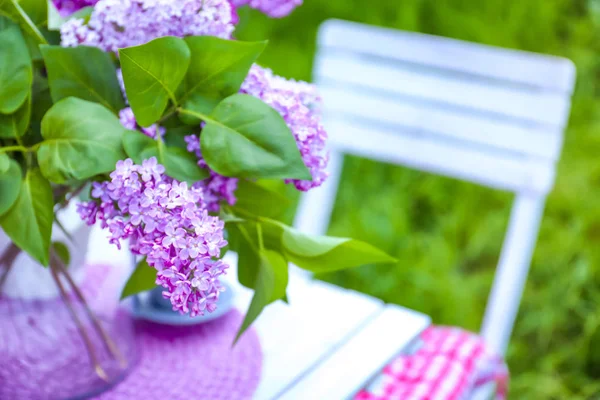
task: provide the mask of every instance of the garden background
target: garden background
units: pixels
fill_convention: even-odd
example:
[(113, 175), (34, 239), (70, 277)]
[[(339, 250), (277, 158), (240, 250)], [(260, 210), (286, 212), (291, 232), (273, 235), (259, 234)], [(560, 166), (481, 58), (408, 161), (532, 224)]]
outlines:
[[(407, 30), (422, 32), (505, 47), (565, 56), (573, 60), (577, 67), (577, 86), (556, 185), (549, 198), (529, 278), (508, 355), (508, 361), (512, 374), (511, 399), (600, 399), (600, 209), (597, 205), (600, 195), (600, 0), (304, 0), (305, 5), (283, 20), (270, 20), (259, 13), (244, 9), (238, 37), (247, 40), (270, 38), (270, 44), (259, 61), (283, 76), (310, 80), (317, 29), (323, 20), (333, 17)], [(439, 324), (452, 324), (475, 330), (479, 327), (508, 220), (512, 195), (453, 180), (355, 158), (347, 158), (330, 234), (359, 238), (379, 246), (400, 260), (397, 265), (365, 266), (354, 270), (325, 275), (321, 278), (427, 313)]]

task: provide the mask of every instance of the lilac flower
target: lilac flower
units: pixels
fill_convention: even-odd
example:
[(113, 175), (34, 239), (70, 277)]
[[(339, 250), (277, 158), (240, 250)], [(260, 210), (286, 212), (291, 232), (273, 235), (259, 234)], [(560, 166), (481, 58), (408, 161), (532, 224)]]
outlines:
[(66, 17), (83, 8), (90, 6), (94, 6), (99, 0), (53, 0), (54, 5), (59, 12), (61, 16)]
[(298, 190), (306, 191), (312, 188), (320, 186), (328, 176), (325, 170), (328, 160), (328, 155), (325, 149), (327, 134), (320, 121), (319, 109), (320, 105), (320, 99), (314, 86), (304, 82), (289, 80), (273, 75), (272, 70), (253, 65), (248, 76), (242, 85), (241, 91), (259, 98), (279, 112), (293, 133), (304, 162), (311, 172), (312, 181), (292, 180), (286, 180), (286, 183), (293, 183)]
[(61, 44), (66, 47), (85, 45), (97, 47), (107, 51), (115, 52), (120, 48), (143, 44), (156, 38), (167, 36), (175, 36), (179, 37), (207, 35), (225, 38), (231, 37), (237, 17), (228, 0), (99, 0), (96, 5), (88, 23), (84, 24), (83, 19), (73, 19), (65, 23), (61, 28)]
[(158, 164), (155, 158), (151, 158), (136, 166), (130, 159), (118, 162), (108, 181), (94, 184), (92, 195), (93, 200), (78, 205), (78, 211), (82, 219), (90, 225), (100, 220), (101, 227), (110, 231), (109, 241), (120, 248), (122, 240), (129, 240), (129, 248), (135, 254), (144, 255), (149, 265), (157, 270), (156, 283), (165, 288), (163, 296), (171, 301), (174, 310), (194, 316), (214, 311), (220, 294), (224, 289), (218, 278), (225, 273), (228, 266), (219, 260), (221, 249), (228, 244), (223, 238), (224, 224), (219, 218), (208, 215), (201, 188), (191, 187), (167, 177), (163, 166)]
[(253, 8), (254, 8), (273, 18), (280, 18), (288, 15), (298, 6), (302, 4), (302, 0), (231, 0), (232, 5), (235, 7), (239, 7), (246, 4)]
[(199, 138), (195, 135), (187, 135), (185, 139), (188, 151), (195, 154), (198, 159), (198, 166), (210, 170), (210, 177), (195, 184), (194, 187), (202, 188), (204, 196), (204, 200), (209, 211), (217, 213), (220, 209), (220, 203), (223, 201), (230, 205), (234, 205), (236, 201), (235, 192), (237, 188), (238, 179), (223, 176), (210, 169), (202, 157)]
[(156, 139), (159, 137), (164, 137), (166, 129), (155, 124), (148, 127), (142, 127), (138, 125), (131, 107), (123, 108), (119, 113), (119, 118), (121, 123), (126, 129), (137, 130), (150, 137)]

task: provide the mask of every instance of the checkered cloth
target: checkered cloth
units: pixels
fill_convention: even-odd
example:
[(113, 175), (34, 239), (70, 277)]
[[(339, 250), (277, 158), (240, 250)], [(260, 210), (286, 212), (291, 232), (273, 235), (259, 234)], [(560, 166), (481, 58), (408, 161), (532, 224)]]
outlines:
[(412, 354), (400, 356), (385, 367), (381, 376), (367, 389), (357, 394), (354, 400), (467, 400), (474, 389), (492, 383), (496, 383), (496, 399), (501, 400), (506, 399), (508, 380), (508, 370), (502, 357), (491, 352), (480, 337), (472, 333), (453, 327), (434, 327), (425, 330), (420, 337), (422, 342), (420, 348)]

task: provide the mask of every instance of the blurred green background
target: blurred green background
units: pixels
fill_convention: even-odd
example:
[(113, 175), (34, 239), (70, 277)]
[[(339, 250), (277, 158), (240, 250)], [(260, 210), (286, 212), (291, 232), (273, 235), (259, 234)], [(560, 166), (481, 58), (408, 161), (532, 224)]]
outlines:
[[(242, 21), (237, 36), (247, 40), (268, 38), (271, 42), (260, 61), (281, 75), (310, 81), (317, 27), (323, 20), (333, 17), (402, 29), (446, 36), (471, 41), (568, 57), (576, 63), (578, 80), (556, 186), (549, 198), (526, 290), (507, 357), (512, 376), (510, 397), (516, 399), (600, 399), (600, 208), (596, 206), (600, 193), (600, 87), (600, 1), (557, 0), (305, 0), (305, 4), (284, 20), (270, 20), (256, 12), (241, 10)], [(325, 276), (321, 278), (427, 313), (439, 324), (452, 324), (478, 330), (508, 221), (512, 195), (449, 179), (355, 158), (347, 158), (330, 233), (363, 239), (380, 247), (401, 260), (397, 265), (369, 266)]]

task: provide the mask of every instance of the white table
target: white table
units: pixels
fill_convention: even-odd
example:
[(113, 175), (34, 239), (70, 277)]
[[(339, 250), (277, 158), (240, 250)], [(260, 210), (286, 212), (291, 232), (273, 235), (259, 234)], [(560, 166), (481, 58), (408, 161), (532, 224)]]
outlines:
[[(289, 305), (282, 302), (277, 302), (266, 308), (254, 324), (260, 339), (263, 352), (263, 367), (262, 376), (255, 396), (257, 400), (283, 399), (288, 400), (325, 399), (329, 400), (346, 399), (365, 386), (367, 382), (377, 374), (385, 364), (409, 345), (430, 323), (429, 317), (405, 308), (385, 304), (379, 300), (356, 292), (311, 279), (302, 274), (291, 274), (288, 289)], [(124, 251), (120, 252), (105, 239), (106, 234), (95, 227), (91, 234), (88, 261), (123, 265), (126, 272), (131, 268), (129, 255)], [(253, 292), (241, 286), (237, 281), (235, 267), (226, 278), (235, 291), (235, 306), (245, 313)], [(232, 267), (237, 265), (235, 253), (230, 253), (226, 258)]]

